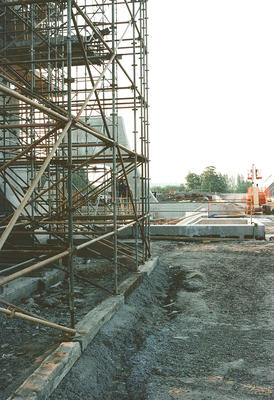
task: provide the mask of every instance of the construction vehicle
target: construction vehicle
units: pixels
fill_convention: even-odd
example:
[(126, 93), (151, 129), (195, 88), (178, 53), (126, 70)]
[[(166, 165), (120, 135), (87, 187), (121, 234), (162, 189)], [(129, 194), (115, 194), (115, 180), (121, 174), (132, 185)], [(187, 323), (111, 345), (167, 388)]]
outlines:
[(259, 179), (263, 179), (258, 169), (256, 169), (254, 163), (250, 171), (249, 170), (248, 179), (252, 181), (252, 186), (248, 187), (246, 202), (246, 213), (249, 214), (263, 213), (268, 215), (270, 214), (274, 214), (274, 201), (271, 196), (271, 192), (270, 188), (273, 184), (264, 190), (260, 188), (256, 182)]

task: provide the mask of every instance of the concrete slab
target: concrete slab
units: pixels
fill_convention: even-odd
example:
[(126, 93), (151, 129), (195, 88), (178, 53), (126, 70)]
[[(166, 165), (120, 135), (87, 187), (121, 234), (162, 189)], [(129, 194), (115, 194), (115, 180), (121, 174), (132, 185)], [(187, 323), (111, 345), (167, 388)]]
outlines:
[(55, 284), (60, 281), (64, 281), (63, 280), (65, 277), (65, 272), (56, 269), (54, 270), (45, 270), (41, 279), (41, 281), (45, 288), (47, 288)]
[(31, 297), (32, 293), (38, 290), (39, 287), (49, 287), (54, 284), (63, 279), (65, 275), (64, 272), (56, 270), (46, 270), (42, 277), (25, 277), (19, 278), (4, 285), (0, 287), (0, 296), (5, 300), (11, 303), (18, 302), (26, 298)]
[(19, 278), (0, 287), (0, 296), (5, 300), (11, 303), (16, 302), (14, 301), (19, 301), (27, 297), (31, 297), (29, 296), (38, 289), (39, 281), (40, 283), (40, 278), (25, 277), (23, 278)]

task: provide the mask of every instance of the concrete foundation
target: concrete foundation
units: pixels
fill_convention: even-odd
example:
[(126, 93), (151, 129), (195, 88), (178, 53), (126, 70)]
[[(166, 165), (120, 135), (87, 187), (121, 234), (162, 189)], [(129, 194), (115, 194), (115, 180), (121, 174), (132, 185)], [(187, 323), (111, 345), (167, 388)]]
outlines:
[(260, 222), (255, 220), (252, 224), (248, 223), (248, 219), (246, 223), (242, 222), (238, 223), (237, 218), (235, 223), (231, 223), (230, 219), (225, 220), (225, 222), (220, 222), (223, 220), (203, 219), (201, 225), (198, 221), (192, 225), (151, 225), (150, 230), (150, 235), (155, 236), (194, 237), (209, 237), (232, 238), (246, 239), (248, 238), (261, 239), (261, 240), (265, 239), (265, 226)]

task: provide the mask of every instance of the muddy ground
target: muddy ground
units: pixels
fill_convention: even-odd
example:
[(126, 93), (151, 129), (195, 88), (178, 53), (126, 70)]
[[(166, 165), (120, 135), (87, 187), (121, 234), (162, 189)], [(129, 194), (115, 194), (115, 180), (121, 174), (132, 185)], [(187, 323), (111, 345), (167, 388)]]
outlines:
[[(150, 277), (129, 297), (127, 302), (105, 326), (52, 395), (50, 400), (123, 400), (220, 399), (225, 400), (274, 399), (274, 272), (273, 265), (274, 241), (241, 241), (193, 243), (166, 242), (152, 242), (153, 255), (160, 255), (160, 264)], [(15, 367), (11, 368), (12, 351), (21, 361), (21, 370), (25, 368), (28, 349), (23, 349), (25, 356), (20, 355), (20, 339), (16, 352), (9, 344), (8, 338), (2, 333), (2, 353), (1, 366), (7, 361), (2, 375), (0, 399), (6, 399), (8, 394), (20, 380)], [(40, 332), (34, 329), (36, 343), (42, 338), (54, 347), (61, 337), (49, 331)], [(267, 223), (268, 234), (273, 232), (273, 219), (269, 218)], [(18, 332), (13, 325), (9, 334), (19, 338)], [(29, 327), (29, 335), (34, 332)], [(21, 322), (23, 330), (26, 325)], [(29, 365), (28, 371), (34, 367)], [(38, 362), (40, 357), (37, 349)], [(10, 383), (5, 386), (8, 378)]]

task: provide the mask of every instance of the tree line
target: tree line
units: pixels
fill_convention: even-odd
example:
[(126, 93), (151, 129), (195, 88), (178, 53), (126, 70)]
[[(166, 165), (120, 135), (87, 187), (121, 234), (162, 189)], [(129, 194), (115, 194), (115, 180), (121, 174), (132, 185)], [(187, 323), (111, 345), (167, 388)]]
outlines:
[(216, 172), (216, 168), (213, 166), (207, 166), (201, 174), (197, 174), (190, 171), (185, 178), (187, 184), (160, 186), (154, 186), (150, 189), (154, 192), (186, 191), (197, 190), (207, 192), (232, 193), (246, 193), (249, 186), (252, 184), (244, 178), (242, 174), (238, 174), (236, 178), (232, 177)]

